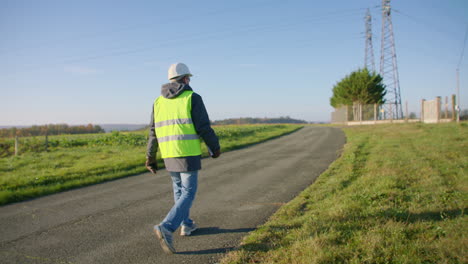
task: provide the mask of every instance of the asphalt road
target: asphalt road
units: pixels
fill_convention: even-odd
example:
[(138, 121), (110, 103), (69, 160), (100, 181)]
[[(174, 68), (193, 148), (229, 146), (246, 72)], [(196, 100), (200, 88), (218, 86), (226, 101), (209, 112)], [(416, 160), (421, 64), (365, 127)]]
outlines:
[(219, 159), (204, 159), (199, 176), (199, 190), (191, 212), (192, 217), (200, 228), (189, 237), (181, 237), (175, 232), (174, 244), (178, 254), (166, 255), (160, 247), (152, 228), (160, 222), (173, 204), (173, 198), (170, 177), (165, 170), (158, 171), (157, 176), (147, 173), (114, 181), (52, 195), (33, 200), (0, 207), (0, 263), (202, 263), (216, 263), (222, 255), (238, 246), (242, 237), (264, 222), (283, 204), (289, 201), (309, 185), (337, 158), (345, 141), (344, 133), (337, 128), (319, 127), (306, 127), (294, 133), (240, 150), (224, 153)]

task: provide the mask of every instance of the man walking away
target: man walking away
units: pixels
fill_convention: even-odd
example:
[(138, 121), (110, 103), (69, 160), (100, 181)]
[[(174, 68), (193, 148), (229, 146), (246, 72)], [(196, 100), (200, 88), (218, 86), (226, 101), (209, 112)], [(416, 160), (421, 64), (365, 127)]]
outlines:
[(162, 85), (161, 94), (154, 102), (152, 112), (146, 158), (146, 167), (155, 175), (157, 170), (156, 153), (159, 147), (166, 169), (170, 173), (173, 183), (174, 205), (165, 218), (159, 225), (153, 227), (164, 251), (170, 254), (175, 252), (173, 244), (173, 233), (181, 226), (181, 236), (188, 236), (198, 228), (195, 223), (190, 217), (190, 210), (198, 187), (198, 172), (201, 168), (201, 138), (205, 142), (212, 158), (218, 158), (221, 153), (218, 139), (214, 131), (211, 127), (208, 115), (201, 97), (189, 86), (191, 74), (187, 66), (181, 62), (170, 66), (168, 72), (169, 83)]

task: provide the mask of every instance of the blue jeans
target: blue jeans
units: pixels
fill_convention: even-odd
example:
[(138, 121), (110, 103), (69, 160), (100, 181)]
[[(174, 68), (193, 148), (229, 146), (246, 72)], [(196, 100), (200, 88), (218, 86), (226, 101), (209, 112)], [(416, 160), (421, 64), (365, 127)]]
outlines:
[(181, 224), (189, 227), (193, 225), (193, 220), (190, 219), (190, 209), (194, 200), (197, 189), (198, 175), (198, 171), (191, 171), (189, 172), (170, 172), (173, 181), (174, 205), (165, 218), (161, 223), (166, 229), (172, 232), (178, 229)]

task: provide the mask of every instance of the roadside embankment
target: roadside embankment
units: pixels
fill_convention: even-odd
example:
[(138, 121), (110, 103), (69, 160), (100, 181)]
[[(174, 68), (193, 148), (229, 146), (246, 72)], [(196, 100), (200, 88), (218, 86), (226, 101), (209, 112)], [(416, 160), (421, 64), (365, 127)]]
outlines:
[(296, 198), (284, 206), (266, 223), (244, 238), (240, 249), (230, 252), (221, 263), (467, 263), (468, 234), (468, 220), (465, 213), (468, 203), (468, 123), (432, 125), (420, 124), (401, 124), (344, 128), (347, 140), (342, 156), (308, 188)]

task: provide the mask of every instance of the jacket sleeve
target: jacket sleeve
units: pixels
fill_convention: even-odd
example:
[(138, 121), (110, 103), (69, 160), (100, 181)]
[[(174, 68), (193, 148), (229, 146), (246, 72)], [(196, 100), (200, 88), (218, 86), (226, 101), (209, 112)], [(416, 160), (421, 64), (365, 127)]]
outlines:
[(154, 107), (152, 107), (151, 118), (149, 128), (149, 137), (148, 139), (146, 156), (148, 158), (156, 158), (156, 155), (158, 147), (158, 143), (155, 131), (154, 116)]
[(203, 140), (209, 149), (214, 152), (220, 149), (219, 141), (214, 131), (211, 127), (209, 118), (201, 96), (193, 92), (192, 97), (192, 120), (194, 124), (197, 133)]

